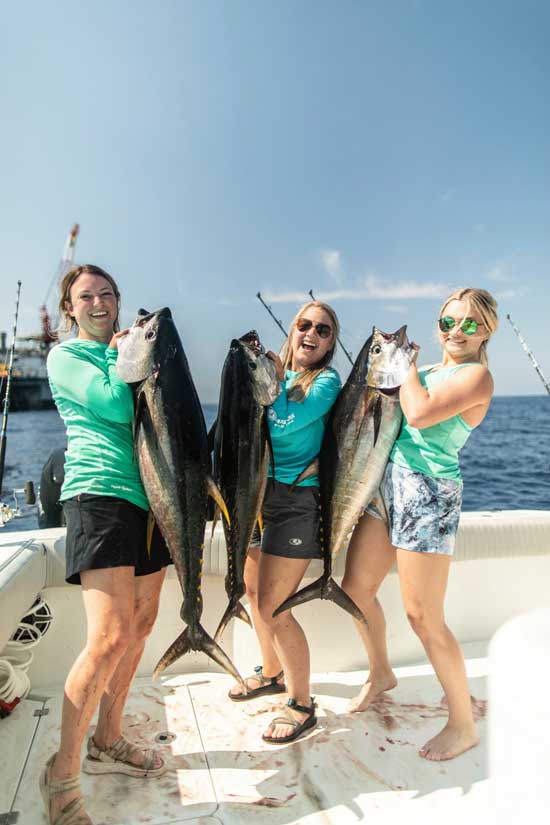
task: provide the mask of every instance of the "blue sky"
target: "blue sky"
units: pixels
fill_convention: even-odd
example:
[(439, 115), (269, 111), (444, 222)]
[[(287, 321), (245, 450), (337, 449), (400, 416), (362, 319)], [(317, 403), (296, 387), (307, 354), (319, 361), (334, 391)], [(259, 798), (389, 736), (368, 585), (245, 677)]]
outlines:
[[(550, 95), (550, 6), (542, 1), (404, 0), (372, 2), (288, 0), (113, 2), (3, 4), (0, 107), (0, 271), (2, 282), (0, 329), (11, 329), (16, 280), (23, 279), (21, 333), (38, 328), (38, 313), (73, 221), (81, 224), (76, 259), (105, 266), (120, 283), (126, 322), (140, 308), (172, 307), (202, 401), (216, 401), (221, 368), (230, 339), (256, 326), (269, 348), (279, 348), (283, 338), (255, 297), (259, 289), (286, 326), (309, 289), (333, 303), (341, 319), (343, 343), (356, 354), (374, 324), (389, 332), (407, 322), (410, 336), (422, 346), (421, 362), (437, 361), (434, 327), (442, 297), (454, 287), (468, 285), (487, 288), (498, 297), (502, 323), (488, 350), (498, 394), (544, 394), (544, 389), (504, 316), (510, 312), (550, 379), (550, 286)], [(345, 376), (348, 362), (340, 356), (337, 363)]]

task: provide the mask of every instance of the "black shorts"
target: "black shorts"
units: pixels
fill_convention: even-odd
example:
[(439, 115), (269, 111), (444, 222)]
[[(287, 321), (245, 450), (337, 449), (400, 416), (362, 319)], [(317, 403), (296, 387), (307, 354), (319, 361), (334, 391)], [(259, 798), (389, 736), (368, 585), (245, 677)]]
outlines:
[(157, 525), (155, 525), (149, 554), (146, 547), (148, 512), (121, 498), (89, 494), (80, 494), (63, 502), (63, 507), (67, 526), (66, 545), (66, 581), (71, 584), (80, 584), (80, 573), (87, 570), (134, 566), (136, 576), (143, 576), (156, 572), (171, 563), (170, 555)]
[(260, 547), (263, 553), (290, 558), (305, 559), (321, 558), (319, 535), (320, 510), (319, 505), (319, 490), (317, 486), (297, 486), (292, 491), (289, 485), (269, 479), (262, 508), (263, 532), (260, 540), (260, 530), (256, 527), (251, 542), (251, 547)]

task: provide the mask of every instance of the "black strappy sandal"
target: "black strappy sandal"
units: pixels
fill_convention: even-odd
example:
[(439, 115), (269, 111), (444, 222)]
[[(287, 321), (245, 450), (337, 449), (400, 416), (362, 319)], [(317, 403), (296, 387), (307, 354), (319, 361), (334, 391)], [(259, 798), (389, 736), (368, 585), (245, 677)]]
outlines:
[(244, 679), (246, 685), (248, 679), (254, 679), (260, 682), (258, 688), (249, 689), (246, 693), (232, 694), (230, 690), (227, 695), (229, 699), (236, 702), (247, 701), (263, 695), (276, 694), (286, 692), (286, 685), (277, 682), (284, 675), (282, 671), (273, 677), (268, 678), (263, 676), (262, 666), (259, 665), (254, 668), (254, 675)]
[(306, 732), (316, 726), (318, 720), (315, 714), (316, 704), (314, 697), (311, 697), (311, 706), (307, 707), (298, 704), (295, 699), (290, 698), (286, 704), (286, 707), (309, 715), (303, 722), (298, 722), (289, 712), (287, 715), (273, 719), (271, 725), (283, 724), (292, 726), (295, 730), (285, 737), (275, 737), (262, 735), (263, 741), (272, 744), (279, 744), (288, 743), (294, 741)]

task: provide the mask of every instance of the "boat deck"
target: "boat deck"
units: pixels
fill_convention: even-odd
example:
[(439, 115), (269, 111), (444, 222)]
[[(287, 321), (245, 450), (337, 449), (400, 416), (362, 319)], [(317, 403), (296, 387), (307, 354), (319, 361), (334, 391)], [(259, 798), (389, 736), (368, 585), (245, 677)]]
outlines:
[[(469, 680), (482, 744), (452, 761), (436, 763), (418, 757), (418, 748), (442, 727), (446, 714), (441, 702), (442, 691), (430, 667), (425, 664), (396, 668), (399, 685), (364, 713), (348, 714), (345, 706), (364, 681), (365, 671), (314, 674), (311, 687), (319, 705), (319, 725), (305, 738), (289, 745), (269, 746), (260, 739), (270, 717), (277, 714), (280, 695), (238, 704), (224, 698), (233, 681), (222, 673), (189, 673), (156, 680), (136, 679), (127, 703), (123, 729), (130, 740), (160, 748), (170, 769), (160, 778), (142, 780), (114, 773), (99, 777), (82, 774), (82, 787), (88, 811), (96, 825), (203, 825), (269, 823), (273, 825), (372, 823), (487, 822), (490, 808), (485, 719), (488, 662), (484, 643), (465, 645)], [(21, 825), (42, 825), (46, 822), (37, 786), (39, 771), (58, 743), (62, 700), (61, 691), (35, 689), (0, 725), (0, 822)]]

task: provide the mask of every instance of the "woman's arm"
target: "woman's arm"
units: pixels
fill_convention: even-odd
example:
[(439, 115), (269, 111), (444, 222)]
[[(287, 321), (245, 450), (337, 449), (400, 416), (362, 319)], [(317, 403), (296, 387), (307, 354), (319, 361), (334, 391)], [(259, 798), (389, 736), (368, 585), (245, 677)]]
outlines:
[(127, 384), (120, 379), (116, 371), (117, 350), (109, 346), (105, 351), (105, 358), (107, 365), (107, 374), (97, 367), (78, 350), (60, 346), (53, 348), (48, 357), (47, 368), (48, 374), (58, 393), (69, 400), (85, 407), (105, 419), (117, 423), (132, 423), (134, 415), (134, 409), (131, 391)]
[(400, 400), (402, 409), (408, 424), (416, 428), (421, 429), (434, 425), (482, 404), (488, 403), (492, 396), (494, 386), (492, 376), (486, 367), (480, 364), (465, 367), (429, 390), (422, 386), (418, 373), (415, 359), (411, 365), (408, 375), (400, 390)]
[(283, 381), (281, 393), (271, 406), (268, 415), (269, 428), (272, 439), (290, 434), (298, 431), (326, 415), (330, 410), (341, 388), (341, 383), (337, 373), (331, 370), (323, 373), (317, 378), (304, 400), (299, 402), (288, 399), (287, 393)]

